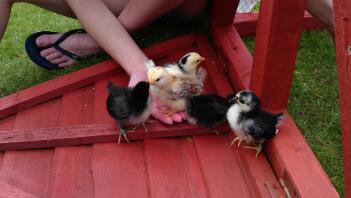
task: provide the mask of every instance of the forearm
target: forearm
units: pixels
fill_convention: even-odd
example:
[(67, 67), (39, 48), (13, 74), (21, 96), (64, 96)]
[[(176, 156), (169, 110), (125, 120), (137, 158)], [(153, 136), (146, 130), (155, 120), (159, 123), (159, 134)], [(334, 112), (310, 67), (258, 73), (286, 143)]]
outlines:
[(110, 54), (126, 71), (130, 75), (136, 72), (145, 72), (145, 68), (143, 63), (148, 60), (148, 59), (136, 44), (117, 18), (113, 14), (106, 6), (101, 0), (67, 0), (68, 5), (69, 5), (75, 14), (86, 30), (102, 48)]
[(11, 10), (12, 5), (9, 1), (3, 0), (1, 0), (0, 3), (0, 41), (1, 41), (6, 30), (6, 27), (8, 23)]

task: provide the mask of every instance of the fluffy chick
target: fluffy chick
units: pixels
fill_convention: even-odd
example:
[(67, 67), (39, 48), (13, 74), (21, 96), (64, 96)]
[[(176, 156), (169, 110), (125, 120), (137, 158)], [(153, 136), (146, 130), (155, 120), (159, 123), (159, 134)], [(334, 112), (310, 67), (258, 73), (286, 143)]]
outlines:
[(136, 125), (141, 124), (147, 133), (144, 123), (150, 117), (151, 113), (151, 99), (149, 96), (149, 84), (143, 81), (138, 83), (134, 88), (124, 87), (120, 87), (115, 85), (109, 81), (107, 87), (109, 92), (109, 96), (107, 98), (106, 105), (109, 115), (115, 119), (119, 127), (119, 136), (118, 143), (120, 143), (122, 135), (129, 144), (129, 141), (126, 134), (127, 132), (126, 127), (132, 125)]
[(204, 126), (209, 128), (215, 133), (219, 135), (218, 131), (214, 129), (217, 125), (225, 121), (227, 112), (229, 107), (229, 103), (228, 99), (222, 97), (214, 94), (205, 94), (196, 96), (188, 97), (186, 101), (186, 110), (188, 117), (188, 122), (191, 124)]
[(145, 63), (148, 71), (148, 80), (151, 86), (151, 90), (152, 94), (156, 96), (161, 102), (169, 107), (167, 114), (171, 114), (180, 111), (185, 110), (185, 97), (199, 94), (202, 89), (204, 80), (205, 80), (207, 73), (205, 69), (197, 69), (198, 65), (205, 59), (195, 52), (192, 52), (187, 54), (180, 59), (178, 63), (170, 63), (166, 64), (162, 67), (155, 65), (153, 61), (150, 60), (149, 62)]
[(197, 69), (200, 63), (206, 59), (202, 57), (196, 52), (191, 52), (189, 53), (188, 53), (181, 58), (179, 59), (178, 63), (168, 63), (164, 65), (169, 72), (174, 75), (178, 77), (194, 77), (196, 74)]
[(172, 114), (170, 113), (181, 111), (185, 105), (185, 100), (178, 100), (175, 98), (173, 96), (176, 90), (180, 89), (181, 83), (176, 77), (168, 72), (165, 68), (165, 67), (156, 66), (148, 69), (148, 80), (150, 84), (151, 89), (150, 89), (153, 96), (158, 98), (162, 104), (164, 104), (168, 106), (169, 107), (169, 111), (163, 113), (167, 113)]
[(268, 139), (272, 138), (276, 135), (278, 131), (277, 126), (284, 117), (282, 113), (274, 114), (264, 111), (261, 107), (259, 98), (252, 92), (247, 90), (238, 92), (235, 97), (230, 100), (231, 105), (229, 108), (226, 116), (231, 128), (233, 129), (237, 137), (232, 140), (231, 145), (238, 141), (238, 147), (240, 146), (241, 142), (245, 140), (245, 142), (249, 144), (254, 144), (258, 146), (252, 147), (246, 146), (245, 148), (256, 149), (256, 158), (261, 151), (263, 143)]

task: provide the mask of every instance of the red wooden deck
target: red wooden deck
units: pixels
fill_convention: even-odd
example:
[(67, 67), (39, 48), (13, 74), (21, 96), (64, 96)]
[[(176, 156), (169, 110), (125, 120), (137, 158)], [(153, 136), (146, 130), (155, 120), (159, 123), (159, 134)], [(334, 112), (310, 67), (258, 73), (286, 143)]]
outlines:
[[(236, 195), (242, 197), (281, 197), (286, 195), (281, 185), (286, 179), (276, 173), (265, 154), (255, 158), (253, 151), (228, 146), (232, 135), (196, 135), (200, 133), (209, 133), (209, 131), (184, 124), (168, 127), (157, 122), (149, 125), (150, 133), (145, 135), (141, 130), (130, 134), (131, 140), (158, 136), (163, 137), (172, 136), (165, 139), (138, 140), (128, 144), (104, 143), (98, 144), (94, 142), (111, 142), (117, 139), (114, 123), (105, 112), (106, 86), (107, 79), (111, 79), (115, 82), (122, 85), (127, 83), (127, 76), (112, 62), (108, 61), (59, 78), (1, 99), (2, 108), (0, 126), (1, 150), (35, 148), (48, 148), (39, 150), (6, 151), (0, 154), (0, 181), (4, 182), (3, 187), (36, 197), (198, 197), (232, 197)], [(183, 54), (190, 51), (199, 51), (206, 59), (204, 67), (210, 72), (205, 89), (209, 92), (215, 92), (224, 95), (232, 91), (230, 83), (226, 81), (221, 65), (206, 38), (198, 35), (187, 35), (154, 46), (144, 51), (159, 63), (178, 59)], [(285, 151), (289, 154), (286, 158), (304, 157), (303, 152), (311, 152), (305, 141), (300, 137), (299, 144), (288, 144), (289, 133), (299, 133), (289, 117), (283, 126), (275, 144), (268, 147), (274, 161), (284, 161)], [(327, 185), (327, 195), (334, 195), (335, 191), (312, 153), (311, 165), (304, 168), (310, 172), (311, 180), (320, 177), (314, 184)], [(284, 177), (290, 177), (286, 180), (292, 183), (295, 174), (306, 173), (302, 170), (292, 173), (285, 169), (284, 164), (275, 163), (276, 168), (286, 171)], [(308, 185), (291, 183), (291, 189), (296, 189), (296, 195), (301, 195), (305, 189), (312, 190)], [(273, 156), (281, 146), (280, 138), (287, 148), (281, 154)], [(18, 111), (14, 106), (23, 104), (26, 109)], [(172, 46), (178, 44), (171, 51), (165, 50), (165, 46)], [(89, 144), (84, 146), (57, 147), (78, 144)], [(109, 129), (105, 137), (100, 127)], [(70, 87), (67, 92), (59, 86)], [(320, 195), (319, 191), (313, 190), (313, 194)], [(21, 135), (10, 136), (11, 132)], [(314, 169), (321, 170), (315, 175)], [(77, 80), (81, 77), (89, 80)], [(98, 75), (97, 70), (103, 73)], [(93, 135), (85, 132), (90, 131)]]
[[(166, 126), (156, 121), (147, 125), (150, 133), (146, 134), (140, 129), (128, 135), (133, 142), (129, 144), (116, 144), (117, 134), (115, 123), (107, 114), (105, 108), (107, 79), (121, 85), (126, 85), (128, 77), (118, 65), (112, 61), (107, 61), (22, 91), (0, 99), (0, 160), (0, 197), (147, 197), (210, 197), (214, 198), (237, 197), (323, 197), (332, 198), (338, 195), (315, 156), (286, 110), (287, 102), (300, 31), (312, 27), (320, 27), (312, 18), (304, 16), (304, 1), (289, 0), (282, 2), (275, 0), (261, 1), (261, 11), (257, 20), (234, 20), (234, 9), (239, 1), (218, 0), (213, 4), (210, 25), (213, 47), (203, 35), (185, 35), (153, 46), (144, 50), (147, 55), (158, 63), (176, 60), (188, 51), (197, 51), (206, 58), (203, 66), (209, 73), (205, 87), (206, 91), (224, 95), (235, 90), (251, 88), (261, 96), (266, 107), (274, 111), (283, 111), (288, 115), (280, 129), (279, 135), (269, 142), (263, 154), (256, 158), (254, 151), (228, 146), (233, 136), (225, 125), (221, 127), (222, 135), (211, 134), (207, 129), (191, 126), (184, 123), (171, 126)], [(254, 57), (250, 54), (240, 37), (254, 33), (258, 35)], [(280, 61), (272, 54), (266, 52), (273, 52), (280, 57)], [(274, 93), (274, 103), (268, 93)], [(297, 20), (291, 22), (291, 17)]]
[[(283, 196), (283, 191), (265, 155), (255, 158), (254, 152), (229, 146), (231, 136), (225, 135), (209, 135), (176, 137), (161, 139), (140, 140), (127, 144), (106, 143), (72, 147), (60, 147), (37, 150), (17, 151), (7, 151), (1, 154), (0, 180), (4, 183), (2, 188), (10, 188), (22, 193), (38, 197), (217, 197), (232, 197), (236, 195), (243, 197), (278, 197)], [(21, 140), (29, 140), (46, 130), (70, 126), (91, 126), (103, 124), (114, 127), (114, 123), (108, 116), (105, 109), (106, 89), (107, 78), (119, 84), (126, 84), (128, 79), (126, 73), (110, 72), (110, 76), (93, 82), (81, 82), (81, 87), (70, 91), (54, 90), (44, 90), (51, 93), (55, 92), (50, 99), (46, 98), (44, 103), (39, 99), (32, 99), (30, 95), (24, 96), (20, 99), (17, 94), (6, 97), (0, 101), (10, 101), (14, 97), (22, 104), (29, 100), (34, 104), (38, 101), (36, 105), (20, 111), (11, 115), (3, 114), (4, 118), (0, 122), (1, 133), (9, 134), (11, 129), (24, 134)], [(185, 53), (191, 51), (197, 51), (206, 57), (205, 67), (210, 74), (205, 87), (208, 92), (216, 92), (223, 95), (233, 91), (219, 67), (216, 57), (210, 46), (203, 36), (188, 35), (154, 46), (152, 51), (157, 53), (150, 56), (158, 62), (175, 60)], [(188, 125), (183, 125), (168, 127), (159, 123), (149, 124), (150, 132), (147, 136), (157, 133), (161, 136), (174, 136), (197, 133), (193, 126), (187, 133)], [(64, 142), (37, 142), (28, 145), (24, 142), (15, 142), (19, 148), (30, 148), (34, 145), (45, 147), (66, 145)], [(107, 67), (112, 62), (106, 62), (72, 74), (72, 76), (102, 67)], [(38, 89), (42, 94), (43, 84), (24, 91), (36, 97)], [(169, 53), (164, 51), (163, 47), (173, 43), (183, 43)], [(64, 83), (66, 76), (45, 84), (51, 85)], [(110, 142), (117, 139), (116, 130), (110, 130), (111, 135), (110, 139), (104, 140)], [(143, 138), (145, 134), (140, 130), (139, 136), (130, 134), (134, 139)], [(60, 130), (56, 133), (47, 135), (51, 137), (57, 136), (62, 139)], [(200, 133), (209, 133), (201, 128)], [(89, 137), (93, 142), (95, 137)], [(8, 146), (2, 149), (9, 150)]]

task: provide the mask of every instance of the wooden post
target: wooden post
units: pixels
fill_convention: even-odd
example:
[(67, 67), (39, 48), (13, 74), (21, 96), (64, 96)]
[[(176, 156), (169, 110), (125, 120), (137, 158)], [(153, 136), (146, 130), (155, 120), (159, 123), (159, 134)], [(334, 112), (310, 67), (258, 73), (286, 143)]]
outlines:
[(335, 27), (337, 63), (338, 67), (339, 94), (340, 100), (341, 125), (342, 131), (343, 156), (344, 164), (344, 187), (345, 197), (351, 197), (351, 0), (334, 0)]
[(254, 51), (253, 66), (251, 76), (251, 81), (250, 85), (252, 90), (259, 95), (264, 106), (273, 109), (283, 108), (287, 106), (290, 89), (298, 46), (300, 35), (302, 29), (305, 9), (306, 0), (287, 0), (283, 1), (279, 0), (262, 0), (261, 3), (257, 28), (256, 46)]
[(210, 19), (210, 26), (217, 25), (227, 25), (232, 24), (234, 19), (237, 7), (239, 3), (239, 0), (214, 0), (213, 2), (212, 0)]

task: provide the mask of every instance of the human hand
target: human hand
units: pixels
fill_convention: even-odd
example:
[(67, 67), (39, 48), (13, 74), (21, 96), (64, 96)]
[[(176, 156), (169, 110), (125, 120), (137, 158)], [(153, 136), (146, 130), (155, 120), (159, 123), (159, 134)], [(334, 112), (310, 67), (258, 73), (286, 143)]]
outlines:
[(174, 114), (169, 115), (165, 113), (169, 108), (161, 103), (157, 98), (153, 97), (152, 112), (153, 117), (157, 119), (166, 124), (171, 125), (175, 122), (181, 122), (186, 119), (186, 115), (184, 111), (182, 112), (172, 113)]

